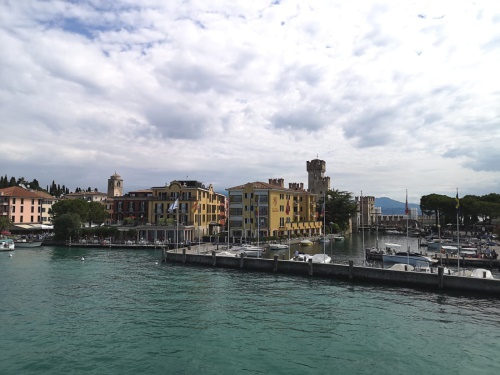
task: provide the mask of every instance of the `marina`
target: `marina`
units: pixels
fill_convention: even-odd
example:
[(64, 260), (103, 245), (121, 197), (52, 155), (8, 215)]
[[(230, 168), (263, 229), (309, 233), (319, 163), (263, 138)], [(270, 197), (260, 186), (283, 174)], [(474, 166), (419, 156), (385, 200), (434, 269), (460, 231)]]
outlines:
[[(163, 254), (160, 249), (116, 249), (44, 246), (40, 248), (15, 251), (11, 259), (5, 253), (0, 259), (1, 300), (0, 319), (5, 322), (0, 339), (3, 357), (0, 367), (2, 374), (94, 374), (123, 375), (143, 373), (154, 374), (228, 374), (241, 373), (331, 374), (332, 370), (344, 374), (398, 375), (407, 372), (411, 362), (411, 374), (450, 374), (455, 373), (492, 374), (500, 372), (498, 335), (500, 310), (497, 298), (468, 293), (430, 292), (425, 289), (383, 285), (344, 280), (212, 267), (186, 266), (176, 263), (156, 264)], [(335, 248), (337, 261), (352, 254), (349, 249)]]

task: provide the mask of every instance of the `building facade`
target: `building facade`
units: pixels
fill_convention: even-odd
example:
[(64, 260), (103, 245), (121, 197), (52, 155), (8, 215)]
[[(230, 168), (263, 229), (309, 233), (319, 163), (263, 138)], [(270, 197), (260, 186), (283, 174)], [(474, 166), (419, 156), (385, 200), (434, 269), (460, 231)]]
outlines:
[(276, 237), (297, 236), (307, 236), (320, 235), (322, 223), (317, 220), (316, 204), (317, 196), (305, 190), (302, 183), (290, 183), (288, 188), (284, 188), (284, 179), (270, 179), (269, 183), (259, 182), (253, 182), (227, 189), (229, 196), (229, 237), (244, 239), (260, 238), (272, 236)]
[(148, 222), (156, 225), (175, 222), (185, 226), (193, 226), (196, 237), (208, 236), (219, 233), (226, 222), (226, 195), (215, 192), (212, 185), (206, 186), (198, 181), (192, 180), (176, 181), (161, 187), (152, 187), (152, 196), (149, 203)]
[(20, 226), (27, 224), (43, 224), (42, 216), (49, 222), (48, 211), (56, 199), (50, 195), (18, 186), (8, 187), (9, 188), (0, 189), (0, 216), (7, 217), (13, 225)]

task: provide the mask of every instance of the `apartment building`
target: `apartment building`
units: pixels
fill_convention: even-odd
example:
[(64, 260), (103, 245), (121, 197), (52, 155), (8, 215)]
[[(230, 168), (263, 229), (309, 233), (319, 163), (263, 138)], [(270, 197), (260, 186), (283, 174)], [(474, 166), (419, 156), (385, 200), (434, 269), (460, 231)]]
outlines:
[(306, 191), (302, 183), (290, 183), (288, 188), (284, 188), (284, 179), (269, 179), (268, 183), (256, 181), (227, 189), (229, 196), (229, 232), (231, 237), (240, 238), (251, 238), (272, 236), (281, 237), (290, 235), (303, 236), (312, 236), (321, 234), (322, 223), (317, 220), (317, 195)]

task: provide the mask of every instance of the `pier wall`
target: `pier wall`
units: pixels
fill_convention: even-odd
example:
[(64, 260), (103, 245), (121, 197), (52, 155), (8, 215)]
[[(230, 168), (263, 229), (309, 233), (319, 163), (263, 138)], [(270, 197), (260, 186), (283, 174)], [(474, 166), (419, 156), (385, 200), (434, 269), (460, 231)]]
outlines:
[(349, 265), (289, 261), (291, 260), (268, 259), (241, 257), (216, 256), (214, 252), (210, 254), (188, 254), (183, 248), (183, 252), (165, 251), (164, 255), (166, 262), (204, 266), (237, 269), (260, 272), (277, 273), (313, 277), (331, 278), (371, 283), (375, 282), (395, 286), (410, 286), (428, 288), (436, 290), (449, 290), (484, 293), (500, 297), (500, 280), (453, 276), (434, 273), (396, 271), (379, 268), (353, 266), (352, 260)]

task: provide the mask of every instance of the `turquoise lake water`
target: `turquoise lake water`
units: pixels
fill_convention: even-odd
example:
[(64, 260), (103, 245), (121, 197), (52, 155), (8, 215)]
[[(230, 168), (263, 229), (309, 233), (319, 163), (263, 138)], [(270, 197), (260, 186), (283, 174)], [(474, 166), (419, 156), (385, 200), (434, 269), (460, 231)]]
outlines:
[[(43, 247), (35, 250), (14, 250), (12, 258), (5, 252), (0, 252), (0, 374), (335, 374), (496, 374), (500, 372), (500, 300), (479, 296), (440, 293), (411, 289), (291, 276), (156, 263), (161, 257), (161, 250), (115, 250), (83, 248)], [(331, 249), (340, 260), (360, 256), (346, 243)]]

